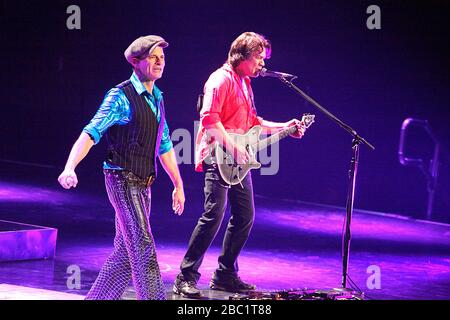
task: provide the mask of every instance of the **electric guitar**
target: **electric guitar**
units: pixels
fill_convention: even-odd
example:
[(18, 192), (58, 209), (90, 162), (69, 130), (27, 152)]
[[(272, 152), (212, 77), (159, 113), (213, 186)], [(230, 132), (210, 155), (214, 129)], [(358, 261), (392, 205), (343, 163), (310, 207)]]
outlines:
[[(261, 167), (261, 165), (256, 159), (256, 155), (260, 150), (264, 149), (270, 145), (277, 142), (291, 134), (295, 133), (298, 128), (294, 125), (283, 130), (264, 139), (260, 140), (260, 135), (262, 130), (262, 126), (254, 126), (245, 134), (241, 134), (229, 133), (235, 144), (245, 147), (249, 155), (249, 161), (245, 164), (237, 164), (233, 156), (223, 149), (225, 148), (217, 142), (214, 147), (215, 153), (215, 159), (221, 176), (226, 183), (231, 185), (235, 185), (240, 183), (251, 169), (257, 169)], [(314, 121), (315, 115), (308, 114), (304, 114), (301, 121), (302, 125), (306, 130)]]

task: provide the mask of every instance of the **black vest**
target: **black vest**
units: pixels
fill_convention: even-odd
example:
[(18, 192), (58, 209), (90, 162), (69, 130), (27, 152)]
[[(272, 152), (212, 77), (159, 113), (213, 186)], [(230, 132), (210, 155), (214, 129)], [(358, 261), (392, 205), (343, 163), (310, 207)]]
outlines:
[(163, 100), (159, 105), (159, 111), (161, 115), (159, 125), (154, 113), (145, 99), (144, 94), (139, 95), (129, 79), (115, 87), (122, 89), (125, 94), (130, 104), (130, 121), (124, 125), (114, 125), (107, 130), (106, 135), (108, 147), (107, 163), (118, 166), (135, 174), (144, 179), (151, 175), (156, 175), (157, 171), (156, 160), (164, 127), (165, 114)]

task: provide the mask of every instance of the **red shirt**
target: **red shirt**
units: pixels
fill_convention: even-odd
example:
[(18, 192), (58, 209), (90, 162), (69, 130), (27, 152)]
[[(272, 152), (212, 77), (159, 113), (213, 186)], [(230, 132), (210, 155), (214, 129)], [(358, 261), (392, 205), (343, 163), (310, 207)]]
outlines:
[[(214, 142), (213, 139), (208, 140), (205, 127), (207, 127), (218, 122), (222, 123), (227, 132), (243, 134), (256, 125), (261, 125), (262, 121), (262, 117), (257, 117), (256, 110), (254, 106), (253, 92), (250, 83), (251, 81), (249, 77), (244, 77), (245, 88), (243, 85), (242, 80), (236, 73), (229, 64), (224, 64), (223, 66), (211, 74), (204, 87), (204, 95), (203, 106), (200, 115), (200, 124), (198, 134), (196, 139), (195, 156), (195, 171), (202, 171), (202, 163), (209, 154), (209, 145)], [(246, 90), (248, 94), (245, 94)]]

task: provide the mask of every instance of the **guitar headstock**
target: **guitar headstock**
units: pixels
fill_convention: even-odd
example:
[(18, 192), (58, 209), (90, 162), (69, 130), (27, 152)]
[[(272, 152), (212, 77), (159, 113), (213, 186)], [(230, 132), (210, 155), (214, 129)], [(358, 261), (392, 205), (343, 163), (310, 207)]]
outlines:
[(303, 115), (301, 121), (303, 124), (305, 128), (307, 128), (312, 125), (315, 121), (314, 122), (315, 115), (307, 113), (306, 113), (304, 114)]

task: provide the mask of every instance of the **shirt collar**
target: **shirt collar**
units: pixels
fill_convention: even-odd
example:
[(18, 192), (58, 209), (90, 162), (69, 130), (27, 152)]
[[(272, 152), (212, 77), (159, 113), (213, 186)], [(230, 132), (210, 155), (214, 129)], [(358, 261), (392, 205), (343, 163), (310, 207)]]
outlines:
[[(236, 79), (240, 79), (239, 75), (236, 72), (232, 66), (227, 62), (223, 65), (223, 69), (231, 73)], [(248, 86), (251, 82), (251, 81), (250, 77), (246, 76), (245, 78), (244, 76), (244, 80), (247, 84)]]
[[(146, 88), (145, 87), (141, 81), (139, 79), (135, 72), (133, 71), (132, 76), (131, 74), (130, 80), (135, 89), (140, 96), (143, 93), (147, 92)], [(155, 98), (155, 99), (159, 101), (162, 97), (162, 92), (154, 83), (153, 90), (153, 95)]]

